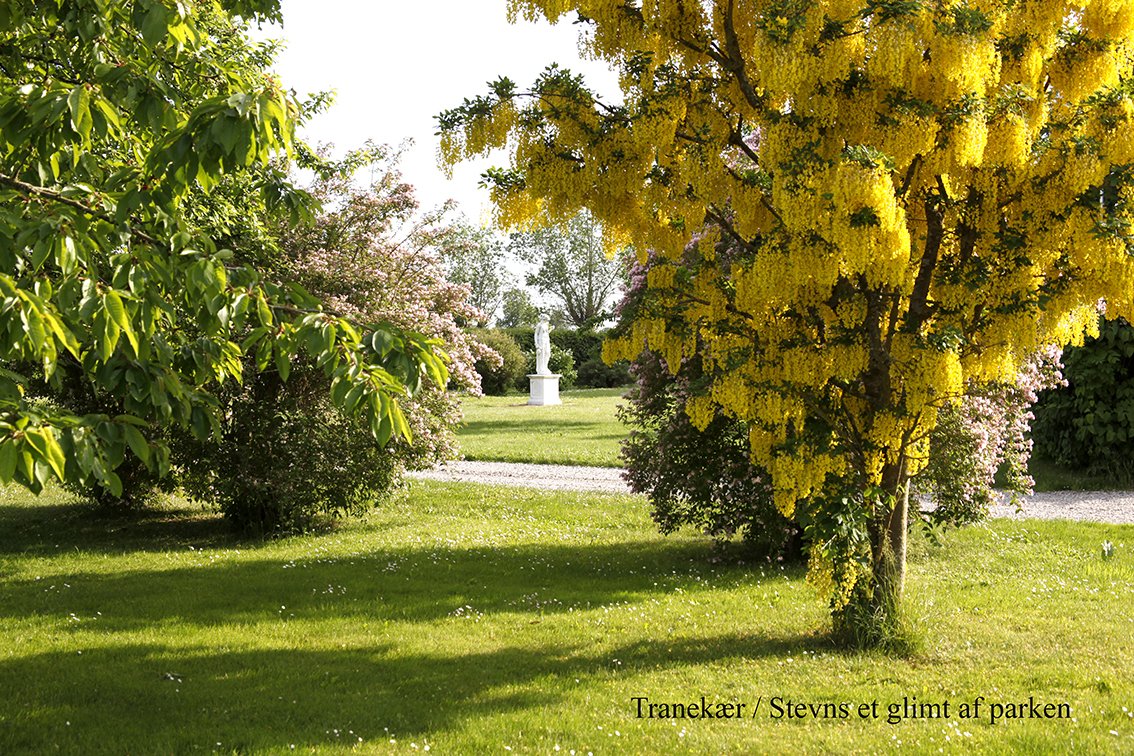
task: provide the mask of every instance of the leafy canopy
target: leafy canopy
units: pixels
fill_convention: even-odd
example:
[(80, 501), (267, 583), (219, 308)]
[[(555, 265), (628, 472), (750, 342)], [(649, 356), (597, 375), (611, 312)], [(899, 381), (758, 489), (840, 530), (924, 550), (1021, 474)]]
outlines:
[[(409, 432), (398, 404), (425, 371), (440, 386), (448, 379), (442, 355), (423, 337), (378, 324), (354, 324), (326, 310), (299, 287), (272, 285), (247, 259), (252, 255), (217, 244), (236, 223), (209, 210), (216, 193), (233, 184), (251, 192), (240, 197), (253, 216), (287, 213), (294, 222), (309, 216), (314, 203), (288, 185), (278, 161), (305, 153), (293, 136), (302, 108), (267, 70), (271, 49), (250, 42), (238, 17), (278, 19), (278, 3), (270, 0), (204, 0), (187, 4), (152, 0), (17, 0), (0, 5), (0, 377), (0, 478), (39, 490), (50, 477), (103, 485), (118, 495), (122, 484), (114, 471), (128, 450), (159, 473), (168, 466), (168, 448), (142, 433), (150, 425), (182, 424), (204, 438), (217, 428), (216, 386), (240, 379), (244, 354), (253, 354), (259, 370), (274, 369), (286, 380), (293, 357), (303, 352), (331, 378), (335, 402), (349, 411), (361, 411), (380, 440)], [(80, 414), (50, 398), (62, 372), (76, 371), (122, 409), (119, 414)]]
[(585, 210), (561, 224), (551, 224), (512, 234), (508, 248), (520, 259), (535, 266), (535, 270), (527, 275), (525, 283), (559, 304), (572, 326), (582, 329), (592, 329), (609, 317), (611, 300), (619, 294), (625, 280), (624, 259), (629, 251), (609, 259), (605, 253), (601, 228)]

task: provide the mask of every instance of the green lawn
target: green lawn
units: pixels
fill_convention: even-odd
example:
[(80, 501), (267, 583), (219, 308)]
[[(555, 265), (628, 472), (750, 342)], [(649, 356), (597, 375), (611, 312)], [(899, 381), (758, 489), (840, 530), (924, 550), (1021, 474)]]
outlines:
[(627, 388), (574, 390), (561, 393), (562, 404), (554, 406), (527, 406), (527, 394), (463, 399), (464, 423), (458, 435), (461, 451), (468, 460), (519, 462), (617, 467), (621, 465), (618, 454), (620, 442), (626, 435), (626, 428), (617, 418), (616, 411)]
[[(950, 534), (944, 547), (918, 547), (911, 556), (910, 602), (924, 622), (925, 651), (907, 660), (834, 650), (824, 641), (825, 611), (797, 570), (737, 564), (734, 554), (720, 561), (698, 536), (659, 537), (638, 498), (415, 482), (408, 495), (333, 532), (257, 544), (234, 541), (214, 517), (195, 509), (167, 509), (132, 521), (8, 490), (0, 511), (0, 753), (116, 753), (376, 751), (488, 753), (835, 752), (1133, 752), (1134, 674), (1128, 648), (1134, 629), (1134, 526), (999, 521)], [(634, 696), (657, 703), (699, 701), (745, 704), (744, 719), (638, 719)], [(1028, 701), (1066, 704), (1072, 719), (989, 721), (989, 704)], [(772, 718), (774, 698), (780, 706), (847, 702), (848, 719)], [(951, 705), (949, 718), (886, 721), (888, 706), (903, 701)], [(986, 697), (978, 718), (959, 719), (959, 705)], [(1104, 538), (1118, 545), (1111, 560), (1100, 556)]]
[[(562, 393), (563, 405), (547, 407), (526, 406), (527, 396), (518, 394), (498, 397), (463, 398), (465, 421), (458, 435), (461, 450), (467, 459), (472, 460), (620, 467), (619, 446), (628, 428), (617, 420), (616, 411), (627, 388), (574, 390)], [(1129, 490), (1130, 484), (1105, 476), (1093, 476), (1033, 457), (1029, 465), (1037, 492), (1068, 490)]]

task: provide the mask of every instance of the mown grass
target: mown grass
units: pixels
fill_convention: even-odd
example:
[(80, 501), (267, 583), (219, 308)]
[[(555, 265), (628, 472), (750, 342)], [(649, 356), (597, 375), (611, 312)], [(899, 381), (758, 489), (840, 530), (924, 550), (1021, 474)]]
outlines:
[(459, 447), (467, 460), (619, 467), (619, 444), (626, 435), (626, 427), (618, 421), (616, 412), (626, 388), (570, 390), (561, 393), (562, 405), (528, 407), (526, 394), (463, 399), (464, 422), (458, 433)]
[[(638, 498), (420, 482), (372, 515), (331, 532), (257, 544), (236, 541), (210, 513), (173, 507), (138, 518), (108, 516), (58, 501), (36, 501), (10, 491), (0, 506), (0, 749), (0, 753), (341, 752), (524, 752), (725, 753), (1026, 752), (1131, 752), (1134, 748), (1134, 668), (1129, 663), (1129, 640), (1134, 629), (1134, 526), (1000, 521), (950, 534), (944, 547), (919, 546), (911, 555), (910, 605), (922, 619), (926, 650), (909, 659), (840, 651), (825, 641), (826, 613), (798, 569), (738, 563), (736, 553), (719, 554), (697, 535), (658, 536)], [(719, 701), (747, 704), (744, 719), (682, 720), (637, 718), (635, 695), (657, 702)], [(1028, 701), (1069, 704), (1072, 719), (988, 722), (989, 702)], [(773, 696), (797, 703), (847, 702), (856, 706), (848, 719), (771, 718)], [(904, 699), (951, 704), (950, 718), (886, 721), (887, 705)], [(959, 719), (959, 705), (985, 696), (979, 718)], [(858, 719), (857, 706), (875, 701), (881, 718)], [(1100, 555), (1103, 539), (1117, 544), (1112, 559)]]

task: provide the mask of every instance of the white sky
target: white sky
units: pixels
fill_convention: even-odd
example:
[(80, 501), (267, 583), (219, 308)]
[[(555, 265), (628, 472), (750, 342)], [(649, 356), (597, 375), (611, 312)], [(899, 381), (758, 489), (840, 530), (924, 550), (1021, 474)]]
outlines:
[(303, 96), (315, 91), (336, 90), (335, 105), (309, 123), (304, 136), (312, 143), (333, 142), (337, 152), (360, 145), (368, 139), (395, 146), (410, 138), (415, 142), (403, 155), (401, 166), (405, 180), (416, 186), (420, 205), (427, 210), (453, 197), (473, 222), (488, 220), (488, 191), (477, 187), (480, 175), (488, 165), (504, 163), (504, 158), (458, 165), (450, 181), (437, 166), (436, 114), (460, 104), (464, 98), (487, 93), (487, 82), (505, 74), (522, 88), (530, 85), (547, 64), (555, 62), (585, 76), (589, 86), (607, 94), (617, 92), (617, 79), (603, 64), (579, 59), (577, 42), (578, 27), (566, 22), (557, 25), (507, 22), (506, 0), (433, 0), (426, 2), (391, 0), (283, 0), (284, 29), (268, 31), (268, 36), (282, 36), (287, 44), (275, 66), (285, 85)]

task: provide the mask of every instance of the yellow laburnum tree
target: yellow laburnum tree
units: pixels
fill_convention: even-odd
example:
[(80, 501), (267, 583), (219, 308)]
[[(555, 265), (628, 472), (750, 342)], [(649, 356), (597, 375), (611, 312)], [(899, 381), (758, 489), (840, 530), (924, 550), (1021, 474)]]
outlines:
[(1048, 345), (1074, 342), (1095, 327), (1100, 305), (1109, 316), (1134, 316), (1134, 247), (1130, 233), (1134, 131), (1134, 0), (512, 0), (512, 14), (556, 21), (573, 12), (584, 21), (582, 43), (589, 54), (618, 66), (623, 101), (603, 103), (578, 78), (553, 66), (526, 92), (502, 78), (484, 95), (440, 116), (443, 159), (450, 163), (505, 147), (512, 166), (487, 173), (501, 222), (519, 225), (538, 215), (564, 219), (585, 206), (605, 225), (612, 249), (629, 241), (651, 254), (647, 298), (606, 356), (631, 358), (645, 347), (663, 353), (672, 370), (695, 350), (702, 358), (707, 379), (688, 412), (702, 426), (720, 412), (748, 422), (753, 459), (770, 471), (779, 510), (807, 521), (811, 530), (811, 579), (828, 591), (837, 623), (885, 615), (897, 607), (903, 586), (909, 481), (927, 462), (927, 438), (940, 407), (959, 398), (967, 381), (1011, 380), (1025, 357)]

